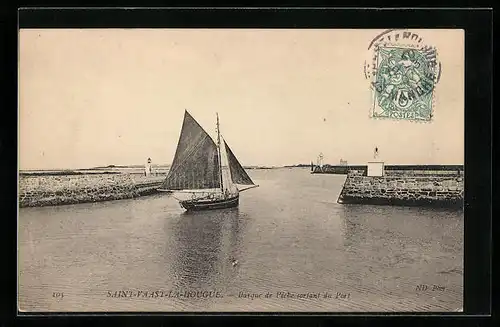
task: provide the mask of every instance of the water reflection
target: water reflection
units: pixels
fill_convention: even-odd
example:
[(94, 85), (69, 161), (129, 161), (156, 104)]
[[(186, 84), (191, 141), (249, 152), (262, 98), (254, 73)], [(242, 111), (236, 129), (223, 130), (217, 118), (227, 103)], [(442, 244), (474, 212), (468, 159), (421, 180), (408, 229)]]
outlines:
[(421, 239), (436, 237), (440, 237), (443, 230), (457, 223), (461, 223), (463, 216), (463, 210), (445, 208), (441, 209), (414, 207), (376, 206), (360, 205), (343, 205), (340, 209), (340, 215), (345, 245), (350, 246), (360, 242), (371, 242), (382, 239), (386, 240), (397, 235), (400, 241), (406, 237), (411, 236)]
[(239, 207), (221, 210), (193, 212), (184, 212), (180, 214), (178, 220), (173, 224), (169, 224), (167, 233), (173, 236), (173, 241), (169, 244), (174, 248), (166, 250), (173, 254), (172, 270), (174, 274), (173, 286), (182, 289), (191, 289), (195, 288), (202, 289), (215, 288), (225, 286), (234, 278), (237, 272), (237, 265), (232, 265), (237, 258), (240, 230), (240, 216)]
[(402, 268), (415, 269), (420, 266), (429, 270), (429, 263), (437, 258), (439, 253), (439, 264), (444, 264), (448, 259), (453, 262), (454, 255), (459, 255), (462, 250), (462, 228), (463, 212), (459, 210), (443, 210), (428, 208), (350, 205), (344, 205), (340, 212), (343, 240), (343, 244), (349, 255), (358, 257), (364, 262), (378, 262), (377, 268)]

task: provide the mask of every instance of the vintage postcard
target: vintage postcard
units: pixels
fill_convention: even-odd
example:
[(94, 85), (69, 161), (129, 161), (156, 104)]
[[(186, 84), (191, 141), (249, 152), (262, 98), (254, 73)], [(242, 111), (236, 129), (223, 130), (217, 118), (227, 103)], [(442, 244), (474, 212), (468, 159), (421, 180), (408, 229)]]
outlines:
[(271, 312), (459, 312), (463, 309), (464, 229), (464, 30), (454, 29), (20, 29), (19, 38), (18, 308), (20, 312)]

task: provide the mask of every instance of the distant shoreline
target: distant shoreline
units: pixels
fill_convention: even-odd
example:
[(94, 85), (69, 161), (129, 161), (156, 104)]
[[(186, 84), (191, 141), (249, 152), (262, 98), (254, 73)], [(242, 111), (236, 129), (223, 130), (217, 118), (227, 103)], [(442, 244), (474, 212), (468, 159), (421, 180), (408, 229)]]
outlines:
[[(109, 166), (73, 169), (44, 169), (22, 170), (18, 171), (20, 176), (64, 176), (73, 175), (110, 174), (120, 174), (126, 172), (120, 170), (137, 170), (136, 174), (142, 173), (144, 166), (138, 165), (108, 165)], [(438, 171), (445, 170), (464, 170), (464, 165), (408, 165), (386, 165), (384, 169), (389, 170), (434, 170)], [(325, 164), (323, 167), (323, 171), (318, 171), (318, 165), (312, 165), (314, 168), (314, 173), (332, 173), (337, 170), (366, 170), (367, 166), (365, 165), (347, 165), (343, 166), (339, 165), (333, 165)], [(260, 170), (292, 168), (310, 168), (312, 164), (298, 164), (296, 165), (274, 166), (244, 166), (244, 169), (249, 170)], [(153, 170), (155, 170), (160, 174), (164, 173), (170, 169), (170, 165), (153, 165)]]
[[(135, 170), (134, 173), (138, 174), (142, 174), (144, 170), (144, 166), (130, 165), (132, 166), (120, 166), (110, 165), (112, 166), (100, 167), (85, 168), (75, 169), (54, 169), (24, 170), (20, 170), (19, 173), (20, 176), (57, 176), (80, 175), (88, 175), (111, 174), (115, 174), (128, 173), (127, 170)], [(154, 176), (155, 171), (161, 174), (170, 169), (170, 166), (152, 166)], [(276, 167), (254, 166), (249, 167), (244, 167), (244, 169), (252, 170), (253, 169), (274, 169), (285, 168), (283, 167)]]
[(21, 176), (60, 176), (79, 175), (89, 175), (110, 174), (120, 174), (120, 172), (115, 172), (109, 171), (101, 172), (73, 171), (69, 170), (71, 171), (38, 171), (40, 172), (32, 171), (26, 172), (20, 171), (19, 174)]

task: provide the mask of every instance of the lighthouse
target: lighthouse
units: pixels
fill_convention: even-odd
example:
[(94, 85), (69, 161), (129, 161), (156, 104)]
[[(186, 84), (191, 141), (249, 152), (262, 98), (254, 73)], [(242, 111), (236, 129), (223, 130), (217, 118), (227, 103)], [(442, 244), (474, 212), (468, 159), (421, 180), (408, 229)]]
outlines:
[(384, 162), (376, 159), (380, 158), (379, 157), (379, 150), (377, 146), (376, 146), (374, 150), (373, 161), (368, 162), (367, 167), (367, 176), (373, 176), (380, 177), (384, 176)]
[(147, 177), (151, 176), (152, 168), (151, 169), (152, 164), (151, 166), (152, 161), (151, 158), (148, 158), (146, 163), (145, 166), (145, 176)]

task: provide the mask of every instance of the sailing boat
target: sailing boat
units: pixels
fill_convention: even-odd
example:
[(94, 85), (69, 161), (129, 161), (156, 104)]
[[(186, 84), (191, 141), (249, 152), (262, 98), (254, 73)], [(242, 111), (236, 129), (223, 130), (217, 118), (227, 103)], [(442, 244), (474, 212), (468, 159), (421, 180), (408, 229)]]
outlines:
[[(221, 148), (221, 135), (219, 125), (219, 118), (217, 113), (217, 144), (189, 113), (186, 109), (180, 136), (172, 164), (167, 177), (158, 191), (168, 192), (176, 194), (191, 194), (191, 197), (181, 199), (174, 196), (179, 202), (182, 208), (188, 211), (218, 209), (235, 207), (239, 205), (239, 193), (250, 188), (258, 187), (248, 175), (224, 139), (222, 139), (225, 148)], [(228, 164), (223, 166), (223, 151), (225, 156), (224, 162)]]

